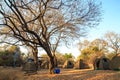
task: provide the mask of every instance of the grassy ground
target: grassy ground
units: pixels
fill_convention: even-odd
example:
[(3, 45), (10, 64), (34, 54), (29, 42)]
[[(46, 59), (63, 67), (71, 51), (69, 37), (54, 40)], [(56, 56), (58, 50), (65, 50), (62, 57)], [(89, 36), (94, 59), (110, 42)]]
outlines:
[(26, 72), (21, 71), (21, 68), (6, 68), (0, 67), (0, 80), (120, 80), (120, 71), (104, 70), (93, 70), (87, 69), (83, 70), (67, 69), (61, 69), (61, 73), (59, 74), (48, 74), (48, 70), (41, 70), (36, 73), (38, 74), (28, 75), (24, 73)]

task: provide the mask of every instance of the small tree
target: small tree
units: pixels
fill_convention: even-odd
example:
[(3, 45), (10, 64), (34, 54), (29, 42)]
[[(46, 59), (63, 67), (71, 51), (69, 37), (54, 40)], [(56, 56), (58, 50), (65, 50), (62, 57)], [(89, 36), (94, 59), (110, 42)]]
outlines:
[(83, 59), (87, 61), (91, 62), (95, 59), (94, 58), (102, 56), (107, 52), (107, 42), (105, 40), (101, 39), (96, 39), (90, 42), (86, 40), (82, 43), (79, 45), (84, 47), (81, 48), (80, 46), (81, 55), (80, 53), (80, 56), (78, 56), (78, 59)]
[(66, 60), (70, 59), (74, 60), (74, 55), (73, 57), (72, 53), (66, 53), (65, 52), (64, 57)]
[(108, 48), (112, 49), (116, 55), (119, 53), (120, 53), (120, 34), (118, 34), (114, 32), (107, 32), (105, 35), (105, 39), (109, 44), (108, 43)]

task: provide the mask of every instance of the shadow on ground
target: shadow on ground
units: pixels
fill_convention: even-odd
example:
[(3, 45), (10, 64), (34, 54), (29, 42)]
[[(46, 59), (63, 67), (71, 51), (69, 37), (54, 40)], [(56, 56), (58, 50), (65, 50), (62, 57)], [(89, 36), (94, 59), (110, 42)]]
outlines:
[(68, 69), (61, 69), (61, 73), (59, 74), (48, 74), (48, 70), (40, 70), (36, 73), (38, 74), (30, 75), (25, 74), (25, 72), (21, 71), (21, 68), (9, 68), (11, 67), (7, 68), (2, 68), (1, 66), (0, 71), (0, 80), (119, 80), (120, 76), (120, 72), (119, 71), (105, 70), (94, 70), (86, 69), (82, 70)]

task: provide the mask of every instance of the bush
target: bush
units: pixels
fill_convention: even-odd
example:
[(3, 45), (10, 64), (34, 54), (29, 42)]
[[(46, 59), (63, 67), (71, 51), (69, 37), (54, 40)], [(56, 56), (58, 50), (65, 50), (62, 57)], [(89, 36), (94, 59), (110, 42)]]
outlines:
[[(1, 52), (0, 53), (0, 66), (14, 66), (14, 62), (13, 55), (15, 54), (8, 51), (3, 51)], [(20, 65), (22, 62), (21, 58), (19, 57), (16, 61), (17, 66), (21, 66)]]

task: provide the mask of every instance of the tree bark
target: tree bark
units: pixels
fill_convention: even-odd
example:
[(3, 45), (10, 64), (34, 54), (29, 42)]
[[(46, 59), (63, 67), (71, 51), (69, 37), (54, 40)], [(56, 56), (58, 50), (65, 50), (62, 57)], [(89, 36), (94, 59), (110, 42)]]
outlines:
[(54, 74), (55, 65), (54, 56), (51, 51), (51, 49), (48, 43), (44, 43), (43, 48), (46, 52), (49, 57), (49, 72), (50, 74)]
[(34, 62), (36, 66), (37, 71), (38, 69), (38, 50), (34, 50), (33, 52)]
[(55, 52), (53, 52), (54, 63), (55, 67), (58, 67), (57, 58), (55, 54)]
[(55, 65), (54, 61), (54, 57), (50, 57), (50, 60), (49, 71), (50, 74), (54, 74)]

